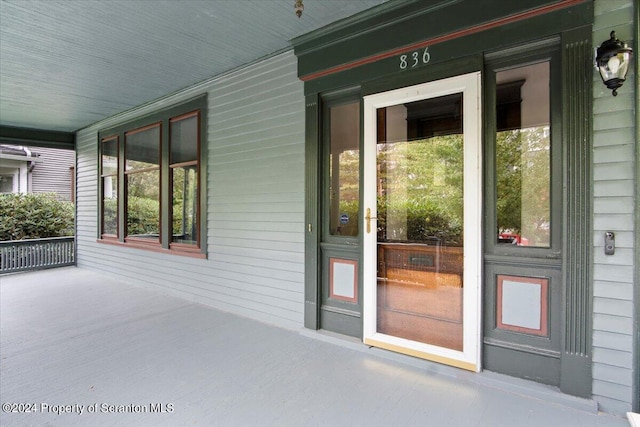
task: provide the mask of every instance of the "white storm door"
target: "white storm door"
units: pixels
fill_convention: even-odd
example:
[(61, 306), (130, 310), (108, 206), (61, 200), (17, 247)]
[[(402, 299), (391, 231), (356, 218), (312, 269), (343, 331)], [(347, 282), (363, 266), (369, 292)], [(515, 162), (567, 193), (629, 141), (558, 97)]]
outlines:
[(480, 73), (476, 72), (364, 97), (364, 190), (363, 223), (364, 228), (363, 285), (363, 340), (367, 344), (475, 371), (480, 371), (481, 241), (481, 144)]

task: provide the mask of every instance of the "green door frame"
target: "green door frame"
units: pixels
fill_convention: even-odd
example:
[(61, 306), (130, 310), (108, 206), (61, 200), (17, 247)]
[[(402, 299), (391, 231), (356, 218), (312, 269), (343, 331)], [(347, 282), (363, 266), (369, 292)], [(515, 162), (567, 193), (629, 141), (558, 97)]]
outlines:
[(591, 265), (591, 204), (590, 185), (590, 152), (592, 133), (590, 118), (592, 79), (591, 27), (593, 20), (593, 2), (584, 0), (522, 0), (518, 2), (505, 2), (498, 0), (490, 7), (471, 0), (462, 1), (435, 5), (412, 1), (390, 4), (376, 8), (352, 21), (342, 22), (298, 38), (293, 42), (298, 59), (299, 75), (304, 82), (306, 107), (305, 247), (307, 260), (305, 274), (305, 326), (314, 329), (319, 327), (319, 287), (320, 279), (319, 248), (321, 227), (318, 214), (321, 192), (317, 167), (321, 153), (321, 94), (353, 86), (361, 86), (363, 96), (448, 76), (483, 69), (485, 54), (557, 36), (561, 39), (561, 83), (563, 159), (565, 171), (581, 170), (579, 176), (565, 179), (566, 189), (563, 195), (569, 217), (563, 225), (566, 236), (563, 242), (562, 280), (567, 284), (561, 297), (566, 320), (563, 324), (561, 351), (561, 390), (580, 396), (591, 396), (591, 273), (584, 267)]

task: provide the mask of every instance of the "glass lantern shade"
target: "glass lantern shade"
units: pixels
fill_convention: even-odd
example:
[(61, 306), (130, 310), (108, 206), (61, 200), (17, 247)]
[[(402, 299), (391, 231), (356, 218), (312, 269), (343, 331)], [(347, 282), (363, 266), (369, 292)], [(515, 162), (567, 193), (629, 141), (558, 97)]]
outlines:
[(296, 0), (296, 1), (294, 5), (294, 10), (299, 19), (300, 18), (304, 10), (303, 0)]
[(623, 82), (625, 81), (631, 59), (632, 49), (625, 43), (615, 38), (615, 30), (610, 33), (610, 39), (603, 42), (597, 50), (596, 63), (604, 84), (613, 91), (613, 96), (617, 96), (617, 89), (622, 86)]

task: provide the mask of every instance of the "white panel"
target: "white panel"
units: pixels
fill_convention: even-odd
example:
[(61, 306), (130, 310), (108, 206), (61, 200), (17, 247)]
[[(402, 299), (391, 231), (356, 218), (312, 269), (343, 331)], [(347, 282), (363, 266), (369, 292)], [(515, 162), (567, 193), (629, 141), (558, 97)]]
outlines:
[(541, 285), (532, 283), (510, 281), (504, 280), (502, 286), (502, 323), (515, 326), (538, 330), (541, 329)]
[(355, 296), (355, 290), (354, 286), (355, 280), (355, 265), (352, 263), (344, 263), (337, 261), (333, 261), (333, 275), (332, 279), (333, 289), (333, 294), (335, 295), (353, 299)]

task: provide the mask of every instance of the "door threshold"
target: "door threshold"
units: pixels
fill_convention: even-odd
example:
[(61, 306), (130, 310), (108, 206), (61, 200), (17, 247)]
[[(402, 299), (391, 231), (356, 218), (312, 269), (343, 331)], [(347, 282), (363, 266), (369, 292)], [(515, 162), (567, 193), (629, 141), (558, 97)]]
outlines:
[(556, 387), (547, 385), (524, 379), (485, 370), (478, 373), (387, 350), (366, 345), (360, 339), (325, 330), (313, 330), (304, 328), (298, 331), (301, 335), (377, 357), (417, 368), (429, 374), (439, 375), (470, 383), (493, 388), (512, 393), (553, 403), (573, 409), (595, 414), (599, 413), (596, 400), (577, 397), (563, 393)]

